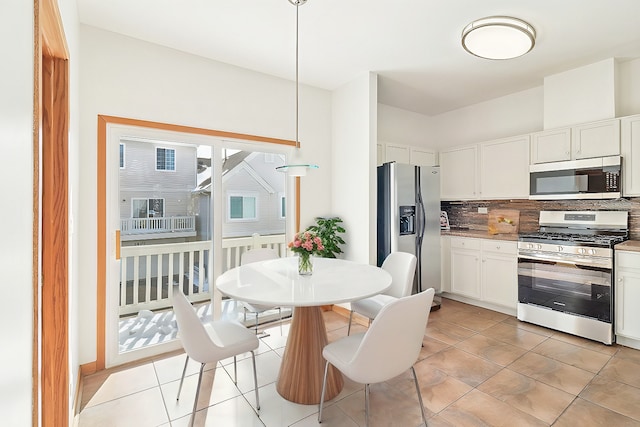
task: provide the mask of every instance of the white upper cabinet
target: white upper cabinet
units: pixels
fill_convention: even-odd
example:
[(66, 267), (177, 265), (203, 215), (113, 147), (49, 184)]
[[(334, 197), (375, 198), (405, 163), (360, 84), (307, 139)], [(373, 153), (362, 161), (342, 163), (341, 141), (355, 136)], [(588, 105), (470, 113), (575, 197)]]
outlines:
[(377, 143), (377, 164), (380, 165), (386, 162), (393, 162), (416, 165), (417, 166), (435, 166), (438, 164), (437, 159), (437, 152), (434, 150), (406, 145), (393, 143)]
[(385, 146), (385, 162), (392, 162), (394, 161), (398, 163), (409, 164), (410, 162), (410, 147), (405, 145), (397, 144), (393, 144), (387, 143)]
[(386, 160), (385, 159), (385, 147), (383, 144), (379, 143), (376, 145), (377, 153), (377, 164), (378, 166), (383, 164)]
[(531, 134), (531, 164), (552, 162), (557, 161), (570, 160), (571, 156), (571, 128), (563, 128), (544, 131)]
[(441, 172), (441, 200), (456, 200), (473, 199), (477, 198), (477, 146), (473, 145), (440, 151), (439, 156)]
[(611, 119), (572, 127), (572, 158), (579, 159), (620, 155), (620, 119)]
[(480, 181), (479, 198), (486, 199), (501, 199), (520, 198), (525, 199), (529, 197), (529, 134), (480, 144)]
[(600, 157), (620, 155), (620, 119), (611, 119), (564, 128), (548, 130), (531, 134), (531, 164)]
[(632, 196), (640, 196), (640, 115), (626, 117), (621, 119), (621, 154), (623, 163), (622, 166), (622, 188), (623, 196), (627, 197)]
[(414, 147), (410, 147), (410, 164), (420, 166), (435, 166), (438, 164), (436, 151), (420, 148)]

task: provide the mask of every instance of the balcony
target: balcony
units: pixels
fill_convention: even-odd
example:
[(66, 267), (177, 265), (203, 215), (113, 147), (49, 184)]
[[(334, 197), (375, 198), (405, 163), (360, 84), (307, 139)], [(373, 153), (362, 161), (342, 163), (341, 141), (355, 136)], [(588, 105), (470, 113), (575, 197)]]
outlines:
[[(122, 246), (121, 251), (120, 286), (119, 293), (120, 297), (119, 312), (121, 316), (131, 315), (144, 310), (157, 310), (172, 307), (170, 286), (180, 286), (187, 297), (193, 302), (209, 300), (211, 296), (209, 282), (210, 268), (213, 264), (212, 241), (207, 241), (190, 242), (137, 246)], [(253, 248), (268, 247), (277, 249), (280, 256), (286, 256), (285, 234), (265, 235), (256, 234), (246, 237), (222, 239), (222, 273), (239, 265), (242, 253)]]
[(138, 218), (128, 218), (120, 220), (121, 240), (125, 241), (170, 238), (189, 237), (196, 236), (196, 220), (195, 216), (174, 216), (172, 217)]

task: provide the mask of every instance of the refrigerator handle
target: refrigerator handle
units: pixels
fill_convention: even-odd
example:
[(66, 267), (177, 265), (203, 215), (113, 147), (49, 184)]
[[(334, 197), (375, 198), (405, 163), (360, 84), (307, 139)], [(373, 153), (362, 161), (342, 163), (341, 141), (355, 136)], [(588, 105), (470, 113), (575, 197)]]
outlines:
[(416, 270), (417, 280), (417, 293), (422, 292), (422, 247), (424, 235), (426, 227), (426, 212), (422, 195), (421, 181), (421, 177), (420, 175), (421, 171), (420, 167), (416, 167), (415, 181), (416, 195), (416, 202), (419, 220), (418, 223), (418, 228), (416, 238), (416, 248), (417, 266)]

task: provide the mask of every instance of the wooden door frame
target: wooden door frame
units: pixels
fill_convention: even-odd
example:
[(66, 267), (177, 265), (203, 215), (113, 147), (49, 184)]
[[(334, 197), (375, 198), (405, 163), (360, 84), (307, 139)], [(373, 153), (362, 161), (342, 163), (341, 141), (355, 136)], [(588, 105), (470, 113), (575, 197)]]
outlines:
[(33, 103), (33, 234), (32, 281), (33, 293), (32, 404), (32, 425), (52, 426), (67, 425), (69, 421), (69, 360), (68, 327), (69, 323), (68, 302), (69, 273), (68, 262), (68, 154), (69, 112), (69, 56), (60, 13), (55, 0), (34, 0), (34, 80)]
[[(117, 238), (117, 236), (107, 236), (106, 212), (107, 205), (107, 128), (109, 124), (132, 126), (167, 131), (249, 141), (284, 145), (292, 147), (296, 146), (295, 141), (195, 127), (128, 118), (103, 115), (98, 115), (97, 126), (97, 209), (96, 213), (97, 227), (97, 262), (96, 277), (97, 285), (96, 318), (96, 359), (95, 364), (87, 364), (82, 372), (89, 373), (106, 369), (106, 326), (107, 254), (107, 238)], [(295, 229), (299, 231), (300, 205), (300, 178), (296, 176), (294, 192), (296, 196), (295, 219)]]

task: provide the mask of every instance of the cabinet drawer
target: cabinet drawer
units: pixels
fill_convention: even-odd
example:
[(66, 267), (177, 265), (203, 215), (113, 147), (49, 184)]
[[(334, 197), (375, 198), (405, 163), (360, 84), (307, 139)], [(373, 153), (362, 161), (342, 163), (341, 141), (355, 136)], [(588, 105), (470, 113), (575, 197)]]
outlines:
[(481, 245), (483, 253), (484, 252), (503, 253), (501, 254), (516, 255), (517, 253), (517, 243), (509, 241), (489, 240), (482, 240)]
[(640, 271), (640, 252), (634, 252), (616, 251), (615, 254), (616, 260), (616, 264), (618, 268), (631, 269)]
[(480, 250), (480, 240), (471, 238), (461, 238), (451, 237), (451, 248), (457, 248), (475, 250)]

